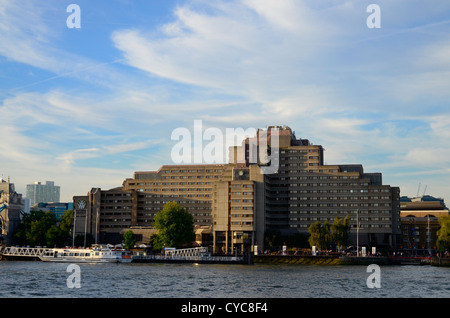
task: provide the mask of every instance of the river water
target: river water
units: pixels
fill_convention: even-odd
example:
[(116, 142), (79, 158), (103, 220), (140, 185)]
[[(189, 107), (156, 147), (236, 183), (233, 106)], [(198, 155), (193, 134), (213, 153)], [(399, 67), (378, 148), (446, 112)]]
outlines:
[[(258, 264), (252, 265), (173, 264), (78, 264), (79, 271), (68, 270), (68, 264), (35, 262), (3, 261), (0, 265), (0, 298), (61, 298), (191, 298), (336, 298), (394, 298), (446, 298), (450, 297), (450, 268), (427, 266), (380, 266), (379, 287), (369, 288), (367, 282), (372, 272), (367, 272), (367, 266), (273, 265)], [(74, 287), (74, 283), (78, 281), (79, 285)]]

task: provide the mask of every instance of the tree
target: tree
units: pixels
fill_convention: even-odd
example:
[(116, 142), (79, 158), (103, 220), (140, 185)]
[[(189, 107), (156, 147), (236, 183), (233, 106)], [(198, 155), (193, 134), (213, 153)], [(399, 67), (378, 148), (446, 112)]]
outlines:
[(328, 248), (331, 243), (335, 243), (340, 249), (350, 244), (349, 236), (350, 222), (350, 217), (348, 214), (345, 219), (335, 217), (333, 224), (330, 226), (327, 220), (323, 225), (318, 221), (310, 225), (308, 229), (310, 236), (308, 239), (310, 246), (317, 246), (320, 250), (324, 250)]
[(157, 238), (152, 238), (153, 247), (156, 249), (160, 249), (164, 247), (181, 247), (195, 240), (194, 223), (193, 216), (184, 208), (174, 202), (168, 202), (161, 211), (156, 214), (154, 220), (154, 226), (158, 231)]
[(443, 215), (439, 217), (439, 220), (440, 228), (437, 232), (438, 237), (436, 242), (437, 248), (440, 251), (446, 251), (450, 250), (450, 215)]
[(55, 216), (52, 212), (32, 211), (28, 214), (24, 215), (21, 223), (18, 229), (14, 236), (15, 244), (24, 246), (27, 245), (34, 246), (38, 245), (43, 246), (60, 246), (69, 245), (71, 242), (71, 232), (73, 221), (73, 214), (71, 210), (67, 210), (62, 217), (60, 222), (58, 223)]
[(26, 237), (30, 244), (35, 246), (38, 245), (42, 246), (47, 245), (47, 233), (56, 223), (56, 218), (53, 212), (48, 211), (43, 213), (39, 219), (32, 221), (30, 227), (30, 232), (26, 233)]
[(62, 232), (63, 230), (63, 233), (67, 234), (70, 236), (73, 229), (73, 211), (71, 210), (67, 210), (61, 217), (61, 219), (59, 223), (59, 227)]
[(334, 242), (338, 248), (342, 249), (346, 246), (350, 245), (349, 232), (350, 215), (347, 215), (345, 219), (341, 219), (336, 216), (333, 223), (330, 228), (331, 230), (331, 238), (332, 242)]
[(317, 246), (320, 250), (326, 250), (331, 242), (330, 227), (328, 221), (325, 221), (323, 225), (319, 222), (321, 221), (316, 221), (315, 223), (311, 224), (308, 230), (310, 234), (308, 241), (311, 247), (313, 246)]
[(129, 250), (135, 246), (136, 240), (134, 234), (132, 230), (129, 230), (125, 232), (123, 236), (124, 240), (125, 247), (128, 251)]
[(58, 225), (54, 225), (48, 230), (46, 234), (47, 238), (47, 246), (56, 246), (60, 247), (72, 244), (72, 237), (71, 233), (73, 225), (73, 210), (67, 210), (61, 217)]
[(274, 248), (275, 246), (283, 244), (280, 232), (275, 230), (267, 230), (264, 235), (265, 245), (270, 248)]

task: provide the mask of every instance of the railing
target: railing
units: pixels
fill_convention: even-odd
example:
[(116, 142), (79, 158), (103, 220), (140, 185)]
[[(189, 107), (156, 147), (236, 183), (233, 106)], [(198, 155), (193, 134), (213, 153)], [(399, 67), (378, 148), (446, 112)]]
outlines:
[(158, 261), (174, 261), (205, 262), (239, 262), (243, 261), (243, 257), (239, 257), (217, 256), (206, 255), (200, 256), (179, 256), (167, 255), (152, 254), (148, 255), (132, 255), (133, 260), (140, 261), (153, 261), (151, 260)]
[(32, 257), (36, 257), (44, 253), (47, 249), (48, 248), (39, 248), (19, 247), (6, 247), (1, 250), (1, 254), (4, 256), (19, 256)]
[(168, 257), (202, 257), (210, 255), (209, 250), (207, 247), (196, 247), (196, 248), (176, 249), (165, 250), (165, 256)]

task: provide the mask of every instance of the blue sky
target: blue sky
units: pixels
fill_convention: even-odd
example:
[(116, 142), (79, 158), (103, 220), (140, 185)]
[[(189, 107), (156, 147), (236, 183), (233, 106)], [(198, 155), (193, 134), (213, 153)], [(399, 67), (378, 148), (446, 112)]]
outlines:
[[(1, 122), (0, 171), (4, 178), (10, 176), (19, 191), (25, 194), (25, 185), (37, 181), (53, 180), (62, 188), (62, 200), (69, 201), (73, 195), (85, 194), (93, 187), (111, 188), (118, 186), (135, 171), (157, 169), (163, 164), (172, 164), (170, 153), (176, 141), (171, 141), (171, 133), (178, 127), (193, 128), (194, 120), (202, 120), (203, 127), (232, 128), (263, 128), (269, 125), (288, 125), (300, 136), (325, 147), (325, 163), (330, 164), (362, 164), (367, 172), (383, 172), (383, 183), (401, 187), (402, 195), (414, 196), (427, 188), (427, 194), (443, 197), (449, 203), (450, 148), (450, 4), (447, 0), (427, 2), (417, 0), (325, 1), (301, 0), (221, 0), (135, 1), (130, 0), (62, 1), (0, 0), (0, 116)], [(81, 29), (68, 29), (66, 8), (73, 3), (81, 8)], [(371, 3), (378, 4), (381, 11), (381, 28), (368, 28), (366, 21), (370, 14), (366, 10)]]

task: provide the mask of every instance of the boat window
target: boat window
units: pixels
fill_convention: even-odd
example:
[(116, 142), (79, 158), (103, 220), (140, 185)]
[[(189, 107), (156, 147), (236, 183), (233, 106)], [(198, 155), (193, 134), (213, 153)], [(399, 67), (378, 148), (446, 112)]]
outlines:
[(87, 254), (85, 255), (89, 257), (90, 255), (90, 253), (85, 253)]

